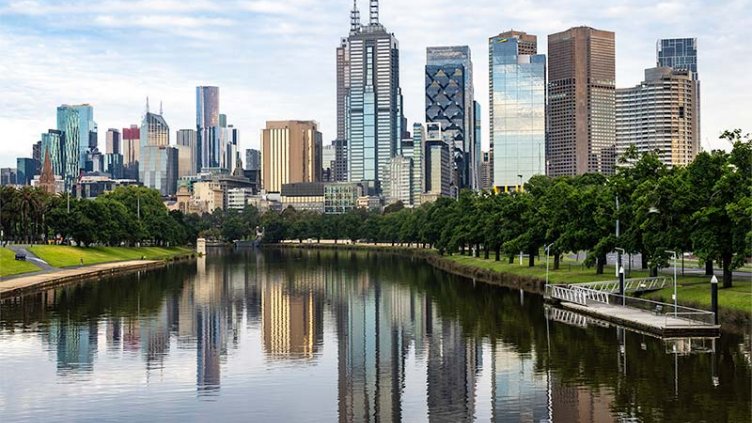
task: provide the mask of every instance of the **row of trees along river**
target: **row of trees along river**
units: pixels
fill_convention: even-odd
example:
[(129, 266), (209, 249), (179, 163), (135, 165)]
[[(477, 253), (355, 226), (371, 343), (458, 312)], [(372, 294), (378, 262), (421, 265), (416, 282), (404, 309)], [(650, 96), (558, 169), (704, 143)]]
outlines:
[[(691, 252), (705, 261), (710, 272), (715, 261), (722, 267), (724, 288), (732, 285), (732, 270), (741, 266), (752, 251), (752, 143), (737, 130), (722, 135), (734, 145), (730, 152), (716, 151), (702, 153), (687, 167), (666, 167), (654, 153), (639, 156), (632, 150), (622, 158), (619, 172), (609, 177), (598, 174), (554, 178), (535, 176), (526, 184), (524, 192), (507, 194), (462, 191), (457, 199), (446, 198), (412, 209), (405, 208), (399, 203), (388, 206), (382, 213), (354, 210), (342, 215), (326, 215), (289, 208), (279, 213), (272, 211), (261, 214), (251, 206), (239, 211), (219, 210), (201, 215), (185, 215), (178, 211), (168, 212), (157, 191), (141, 187), (121, 187), (92, 201), (49, 195), (37, 189), (3, 187), (0, 191), (0, 222), (5, 240), (30, 243), (74, 240), (81, 245), (188, 244), (199, 236), (229, 241), (255, 237), (257, 225), (264, 228), (264, 242), (275, 243), (284, 240), (324, 239), (417, 244), (434, 247), (441, 254), (463, 253), (473, 247), (486, 258), (511, 258), (521, 251), (527, 252), (531, 267), (542, 247), (551, 244), (554, 268), (558, 269), (562, 255), (571, 251), (588, 251), (587, 261), (602, 274), (607, 254), (619, 247), (630, 253), (641, 253), (643, 267), (655, 272), (669, 263), (667, 250)], [(620, 234), (616, 236), (614, 223), (619, 220)]]

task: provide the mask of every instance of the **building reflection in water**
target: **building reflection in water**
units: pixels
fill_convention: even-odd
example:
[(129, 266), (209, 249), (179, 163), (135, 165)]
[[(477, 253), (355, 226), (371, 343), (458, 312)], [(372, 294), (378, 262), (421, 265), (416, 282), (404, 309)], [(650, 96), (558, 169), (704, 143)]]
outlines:
[[(406, 387), (418, 368), (420, 393), (430, 421), (471, 421), (483, 414), (498, 422), (616, 422), (614, 386), (576, 383), (552, 370), (546, 343), (535, 342), (531, 321), (504, 325), (496, 338), (478, 337), (457, 314), (455, 302), (431, 298), (438, 293), (402, 282), (400, 270), (346, 254), (331, 254), (324, 257), (315, 252), (304, 252), (300, 256), (249, 254), (242, 257), (199, 257), (195, 268), (176, 284), (150, 295), (147, 281), (136, 283), (128, 300), (136, 307), (99, 320), (91, 319), (80, 322), (59, 316), (50, 320), (46, 337), (50, 351), (55, 353), (59, 375), (93, 371), (101, 329), (107, 354), (138, 355), (145, 364), (147, 377), (166, 370), (171, 348), (195, 353), (197, 396), (219, 396), (223, 369), (231, 350), (238, 349), (245, 334), (255, 334), (244, 343), (259, 349), (268, 367), (287, 359), (303, 367), (315, 364), (322, 356), (325, 327), (336, 334), (338, 413), (340, 422), (395, 421), (406, 420)], [(527, 314), (534, 297), (520, 301), (513, 292), (509, 303), (494, 306), (510, 308), (510, 316)], [(623, 346), (615, 345), (613, 368), (627, 369)], [(561, 324), (587, 325), (574, 316), (550, 315)], [(432, 273), (426, 273), (420, 283), (433, 284)], [(415, 273), (407, 266), (407, 275)]]

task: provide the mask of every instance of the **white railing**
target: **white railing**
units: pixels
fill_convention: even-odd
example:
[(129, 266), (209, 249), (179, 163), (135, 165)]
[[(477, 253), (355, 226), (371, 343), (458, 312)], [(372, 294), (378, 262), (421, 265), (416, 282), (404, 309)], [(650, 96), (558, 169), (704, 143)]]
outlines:
[[(625, 280), (625, 292), (640, 292), (658, 290), (664, 288), (668, 282), (668, 278), (664, 277), (652, 277), (648, 278), (635, 278)], [(610, 293), (618, 293), (620, 288), (618, 280), (610, 280), (608, 281), (603, 281), (577, 284), (574, 286), (577, 286)]]
[(591, 302), (609, 303), (609, 293), (575, 285), (546, 285), (546, 295), (559, 300), (587, 306)]

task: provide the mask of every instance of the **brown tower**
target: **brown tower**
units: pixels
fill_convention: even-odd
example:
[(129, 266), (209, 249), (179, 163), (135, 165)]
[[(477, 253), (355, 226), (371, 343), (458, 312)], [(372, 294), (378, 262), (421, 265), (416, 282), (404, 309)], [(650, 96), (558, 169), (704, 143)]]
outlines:
[(547, 174), (551, 176), (570, 175), (589, 173), (613, 173), (615, 158), (615, 33), (586, 27), (578, 27), (548, 36), (549, 101), (548, 116), (549, 133), (547, 150), (548, 164)]

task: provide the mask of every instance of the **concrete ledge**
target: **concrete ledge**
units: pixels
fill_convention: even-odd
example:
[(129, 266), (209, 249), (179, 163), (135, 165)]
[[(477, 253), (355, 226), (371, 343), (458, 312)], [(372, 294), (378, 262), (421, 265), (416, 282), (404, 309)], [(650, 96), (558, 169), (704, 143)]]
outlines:
[(0, 299), (4, 299), (19, 296), (32, 292), (51, 288), (57, 286), (93, 279), (97, 279), (110, 276), (155, 268), (163, 266), (168, 262), (160, 260), (138, 260), (130, 261), (107, 263), (78, 268), (61, 270), (53, 272), (18, 278), (0, 282)]

